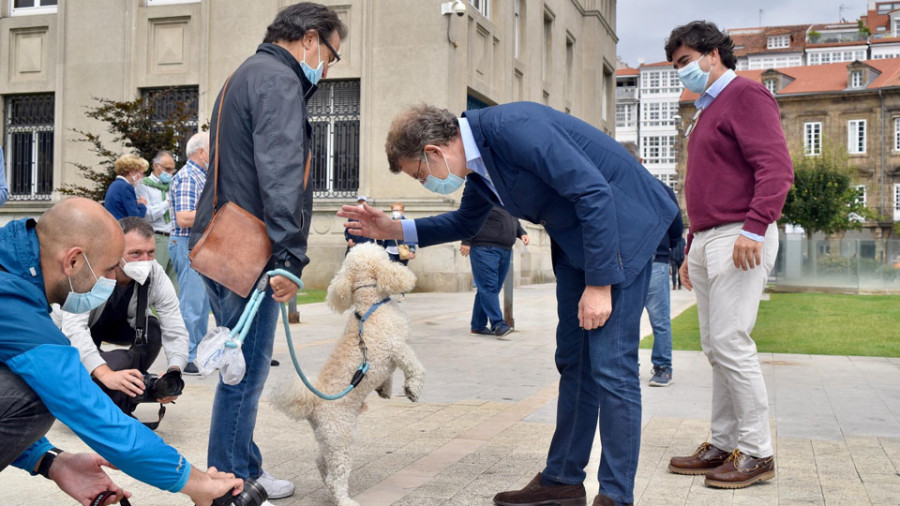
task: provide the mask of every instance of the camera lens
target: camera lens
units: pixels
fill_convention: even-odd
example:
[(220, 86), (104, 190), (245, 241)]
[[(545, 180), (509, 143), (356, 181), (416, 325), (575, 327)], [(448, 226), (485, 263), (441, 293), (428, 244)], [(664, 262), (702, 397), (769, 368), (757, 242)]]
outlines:
[(230, 491), (213, 501), (213, 506), (261, 506), (268, 498), (267, 491), (252, 478), (245, 480), (242, 492), (235, 496), (232, 495)]
[(180, 395), (182, 393), (184, 386), (184, 381), (182, 380), (180, 372), (173, 370), (158, 378), (154, 386), (155, 398), (160, 398)]

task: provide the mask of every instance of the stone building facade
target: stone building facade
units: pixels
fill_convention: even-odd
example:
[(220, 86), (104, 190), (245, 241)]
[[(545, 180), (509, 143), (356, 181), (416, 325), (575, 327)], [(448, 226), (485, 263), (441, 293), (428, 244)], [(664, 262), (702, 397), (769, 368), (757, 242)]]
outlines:
[[(316, 134), (313, 173), (316, 195), (309, 252), (312, 262), (303, 277), (308, 287), (325, 286), (342, 259), (344, 247), (342, 220), (333, 215), (340, 205), (354, 202), (357, 193), (367, 195), (373, 204), (387, 210), (393, 201), (404, 201), (408, 218), (455, 209), (462, 192), (447, 196), (430, 195), (415, 181), (388, 173), (383, 144), (390, 121), (403, 107), (424, 101), (456, 111), (519, 100), (537, 101), (570, 113), (609, 133), (614, 130), (615, 0), (465, 0), (466, 14), (447, 13), (439, 0), (320, 0), (336, 9), (350, 29), (341, 49), (342, 61), (332, 68), (309, 107)], [(173, 87), (183, 99), (196, 101), (198, 125), (207, 124), (217, 94), (228, 75), (254, 51), (278, 10), (291, 0), (37, 0), (0, 0), (0, 94), (4, 111), (0, 140), (6, 156), (12, 200), (0, 209), (0, 223), (24, 216), (36, 216), (60, 198), (58, 188), (81, 180), (71, 163), (97, 163), (84, 144), (74, 141), (72, 129), (102, 132), (103, 126), (83, 114), (95, 97), (126, 101)], [(409, 264), (419, 277), (418, 290), (462, 290), (472, 286), (468, 259), (459, 256), (456, 244), (429, 247)], [(530, 283), (552, 279), (548, 239), (540, 227), (528, 226), (533, 245), (515, 251), (516, 282)]]

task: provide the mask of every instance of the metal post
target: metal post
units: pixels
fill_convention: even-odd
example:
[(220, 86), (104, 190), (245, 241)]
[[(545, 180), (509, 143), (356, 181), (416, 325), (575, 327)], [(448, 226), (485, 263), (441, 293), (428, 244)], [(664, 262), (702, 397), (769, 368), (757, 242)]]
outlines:
[(509, 269), (506, 275), (503, 288), (504, 298), (503, 312), (504, 316), (504, 321), (511, 327), (515, 327), (515, 322), (513, 313), (513, 309), (514, 267), (515, 250), (511, 253)]
[(300, 323), (299, 313), (297, 308), (297, 304), (296, 295), (289, 301), (288, 308), (288, 319), (289, 323)]

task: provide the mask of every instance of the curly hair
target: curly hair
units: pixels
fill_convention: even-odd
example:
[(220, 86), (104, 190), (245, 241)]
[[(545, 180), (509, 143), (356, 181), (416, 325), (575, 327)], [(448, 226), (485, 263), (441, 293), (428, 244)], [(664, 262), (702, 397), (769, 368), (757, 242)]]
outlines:
[(445, 145), (459, 136), (458, 119), (448, 110), (424, 104), (420, 104), (412, 107), (402, 112), (392, 121), (385, 145), (390, 171), (394, 173), (401, 173), (400, 164), (404, 161), (418, 158), (423, 155), (425, 145)]
[(728, 69), (736, 70), (736, 58), (734, 54), (734, 43), (730, 35), (720, 30), (715, 24), (705, 21), (694, 21), (676, 28), (671, 33), (665, 44), (665, 49), (667, 61), (672, 62), (674, 52), (683, 45), (705, 54), (714, 49), (718, 49), (719, 58)]
[(143, 173), (145, 173), (149, 167), (149, 162), (137, 155), (131, 154), (125, 154), (117, 159), (114, 164), (114, 170), (117, 175), (124, 176), (139, 170)]

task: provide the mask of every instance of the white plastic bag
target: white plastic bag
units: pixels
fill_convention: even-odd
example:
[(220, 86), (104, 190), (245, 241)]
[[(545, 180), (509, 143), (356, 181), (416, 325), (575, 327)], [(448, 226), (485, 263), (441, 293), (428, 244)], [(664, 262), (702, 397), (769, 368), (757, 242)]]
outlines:
[(222, 380), (225, 384), (232, 385), (239, 383), (245, 374), (245, 361), (239, 344), (235, 347), (227, 347), (225, 343), (231, 340), (229, 328), (223, 327), (217, 327), (208, 333), (199, 344), (197, 350), (197, 357), (195, 363), (198, 367), (201, 376), (205, 377), (217, 370), (221, 372)]

